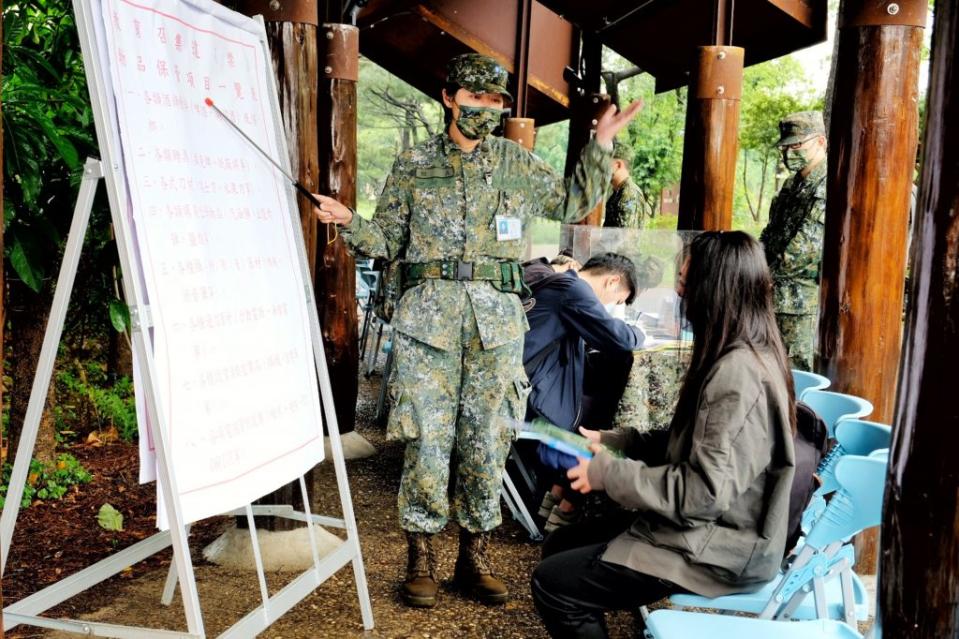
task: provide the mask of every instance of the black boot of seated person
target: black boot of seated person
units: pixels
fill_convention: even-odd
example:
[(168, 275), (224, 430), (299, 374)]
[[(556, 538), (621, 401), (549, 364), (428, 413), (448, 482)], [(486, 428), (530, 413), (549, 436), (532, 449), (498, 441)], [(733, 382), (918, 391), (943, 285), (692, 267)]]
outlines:
[(490, 532), (472, 533), (464, 529), (460, 529), (459, 552), (454, 573), (454, 584), (460, 589), (483, 603), (492, 604), (501, 604), (506, 602), (509, 594), (508, 589), (502, 581), (493, 576), (491, 564), (488, 554), (489, 542), (491, 536)]
[(438, 586), (436, 578), (436, 564), (435, 555), (432, 543), (433, 535), (426, 533), (419, 533), (407, 532), (408, 550), (408, 561), (406, 577), (401, 588), (401, 597), (408, 606), (430, 608), (436, 605)]

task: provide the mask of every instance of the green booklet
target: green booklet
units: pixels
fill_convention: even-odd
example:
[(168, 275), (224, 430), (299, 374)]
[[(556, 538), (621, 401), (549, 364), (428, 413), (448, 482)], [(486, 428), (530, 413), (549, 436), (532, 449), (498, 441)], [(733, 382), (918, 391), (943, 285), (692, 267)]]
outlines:
[[(559, 452), (576, 457), (591, 459), (594, 455), (589, 449), (590, 441), (585, 437), (558, 427), (540, 416), (532, 421), (523, 425), (523, 431), (529, 438), (536, 439)], [(607, 452), (616, 457), (623, 457), (618, 451), (606, 448)]]

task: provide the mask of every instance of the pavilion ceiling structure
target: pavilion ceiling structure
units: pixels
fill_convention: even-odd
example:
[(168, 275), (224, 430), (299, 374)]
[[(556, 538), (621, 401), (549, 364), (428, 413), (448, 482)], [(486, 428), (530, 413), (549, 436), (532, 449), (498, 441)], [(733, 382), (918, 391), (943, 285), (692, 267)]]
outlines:
[(584, 30), (598, 34), (601, 42), (655, 77), (659, 91), (686, 85), (695, 60), (697, 47), (712, 44), (742, 47), (745, 51), (745, 66), (760, 63), (824, 41), (827, 35), (827, 1), (823, 0), (592, 0), (543, 0), (543, 4)]
[(580, 72), (580, 33), (596, 34), (601, 42), (656, 78), (657, 90), (667, 90), (688, 84), (699, 46), (717, 44), (743, 47), (747, 67), (826, 40), (827, 0), (544, 0), (531, 2), (528, 39), (522, 39), (523, 6), (527, 0), (370, 0), (358, 12), (361, 54), (431, 96), (438, 96), (443, 84), (446, 60), (459, 53), (475, 51), (497, 58), (514, 76), (524, 43), (528, 41), (528, 88), (525, 113), (540, 125), (568, 118), (570, 95), (577, 90), (565, 68)]

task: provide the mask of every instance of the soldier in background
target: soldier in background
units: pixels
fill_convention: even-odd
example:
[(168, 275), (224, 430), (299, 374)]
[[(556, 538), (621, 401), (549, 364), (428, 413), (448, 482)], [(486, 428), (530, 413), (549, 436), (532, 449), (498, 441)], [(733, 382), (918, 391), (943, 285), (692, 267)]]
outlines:
[(545, 162), (512, 141), (490, 135), (507, 111), (507, 71), (492, 58), (468, 53), (451, 59), (442, 98), (449, 128), (397, 157), (372, 219), (367, 221), (333, 198), (320, 196), (319, 221), (344, 225), (343, 237), (356, 254), (402, 261), (403, 288), (393, 316), (395, 367), (387, 438), (407, 442), (398, 500), (400, 524), (406, 533), (409, 547), (407, 573), (400, 592), (408, 606), (435, 606), (438, 585), (432, 537), (444, 529), (449, 516), (448, 487), (453, 449), (458, 459), (451, 515), (460, 526), (460, 548), (453, 579), (457, 586), (486, 603), (503, 603), (509, 595), (505, 584), (493, 576), (488, 549), (490, 532), (501, 523), (499, 498), (505, 461), (516, 427), (524, 419), (529, 386), (522, 365), (523, 336), (528, 327), (519, 296), (524, 283), (519, 262), (531, 217), (542, 216), (569, 222), (581, 219), (602, 200), (608, 184), (613, 137), (642, 107), (636, 102), (619, 114), (612, 108), (599, 118), (594, 138), (586, 145), (572, 176), (566, 181)]
[(632, 153), (628, 146), (617, 142), (614, 146), (611, 183), (612, 191), (605, 204), (605, 210), (604, 227), (641, 229), (645, 226), (647, 219), (644, 206), (642, 193), (631, 177), (630, 172)]
[(774, 281), (774, 305), (777, 320), (792, 368), (813, 371), (819, 296), (819, 281), (824, 231), (827, 162), (825, 130), (822, 115), (818, 110), (793, 113), (781, 121), (779, 146), (783, 154), (783, 162), (792, 173), (770, 205), (769, 223), (760, 236)]

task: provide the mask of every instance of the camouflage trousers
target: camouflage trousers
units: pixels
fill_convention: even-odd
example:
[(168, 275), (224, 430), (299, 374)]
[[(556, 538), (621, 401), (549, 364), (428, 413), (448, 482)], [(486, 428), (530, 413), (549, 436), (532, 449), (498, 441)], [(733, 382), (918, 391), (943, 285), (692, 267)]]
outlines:
[(394, 339), (393, 405), (388, 426), (388, 439), (407, 441), (398, 499), (399, 517), (402, 529), (413, 532), (436, 533), (443, 529), (449, 517), (449, 486), (451, 459), (455, 451), (455, 481), (452, 504), (453, 518), (462, 527), (471, 532), (489, 531), (501, 523), (500, 492), (506, 457), (515, 432), (511, 424), (525, 415), (527, 384), (522, 368), (522, 339), (491, 349), (483, 349), (472, 312), (463, 321), (461, 348), (449, 351), (438, 349), (400, 333)]
[(792, 368), (805, 371), (813, 371), (814, 361), (814, 350), (816, 342), (817, 314), (793, 314), (777, 313), (776, 318), (790, 362)]

